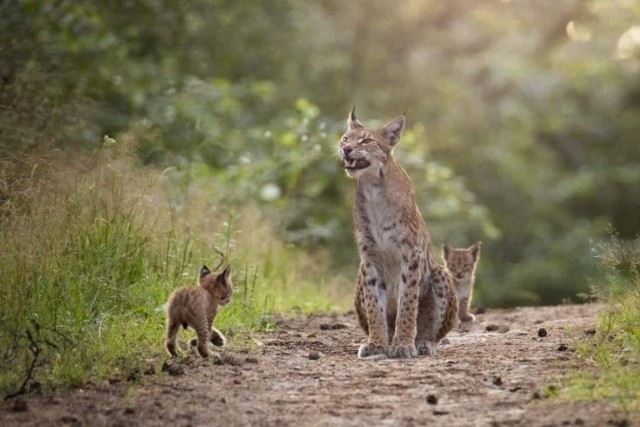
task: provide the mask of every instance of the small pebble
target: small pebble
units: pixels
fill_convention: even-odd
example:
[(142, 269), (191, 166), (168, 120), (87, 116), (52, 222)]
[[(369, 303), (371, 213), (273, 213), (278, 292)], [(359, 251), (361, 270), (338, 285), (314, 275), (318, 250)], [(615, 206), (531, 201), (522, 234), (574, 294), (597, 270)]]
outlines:
[(501, 377), (499, 376), (494, 376), (492, 382), (495, 385), (499, 386), (503, 384), (503, 381)]
[(436, 405), (438, 402), (438, 397), (432, 394), (428, 394), (426, 398), (427, 403), (431, 404), (432, 405)]
[(316, 351), (311, 351), (310, 353), (309, 351), (308, 358), (311, 360), (319, 360), (320, 358), (320, 353)]
[(540, 328), (537, 333), (538, 337), (546, 337), (548, 334), (546, 329), (544, 328)]
[(561, 344), (557, 349), (557, 351), (567, 351), (569, 347), (567, 345), (563, 344)]

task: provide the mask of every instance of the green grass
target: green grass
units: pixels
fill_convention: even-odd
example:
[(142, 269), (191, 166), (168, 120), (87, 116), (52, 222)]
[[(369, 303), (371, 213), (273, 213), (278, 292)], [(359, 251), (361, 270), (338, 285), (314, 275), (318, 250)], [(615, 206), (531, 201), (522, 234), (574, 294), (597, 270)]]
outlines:
[(569, 397), (578, 400), (602, 400), (610, 402), (623, 410), (636, 412), (640, 411), (640, 237), (630, 242), (624, 242), (612, 231), (610, 241), (601, 244), (597, 250), (597, 255), (601, 268), (606, 272), (606, 284), (595, 288), (596, 294), (608, 304), (597, 321), (596, 333), (592, 339), (578, 349), (578, 355), (583, 363), (589, 367), (580, 374), (576, 374), (569, 391)]
[[(196, 274), (203, 263), (213, 268), (225, 261), (233, 265), (235, 292), (230, 305), (222, 309), (215, 325), (223, 330), (250, 331), (268, 324), (272, 312), (311, 312), (346, 308), (350, 302), (337, 306), (331, 301), (341, 301), (343, 283), (331, 275), (324, 262), (299, 251), (278, 240), (271, 221), (261, 217), (256, 206), (230, 206), (225, 204), (219, 189), (203, 181), (191, 180), (186, 188), (179, 188), (167, 173), (141, 167), (126, 150), (109, 142), (93, 158), (76, 160), (73, 167), (63, 161), (24, 165), (0, 176), (0, 364), (0, 393), (6, 396), (14, 392), (82, 385), (89, 379), (124, 375), (136, 368), (145, 369), (153, 362), (163, 358), (164, 304), (171, 291), (178, 286), (196, 283)], [(174, 197), (187, 191), (190, 197)], [(18, 173), (31, 168), (32, 174)], [(32, 173), (39, 168), (47, 173)]]

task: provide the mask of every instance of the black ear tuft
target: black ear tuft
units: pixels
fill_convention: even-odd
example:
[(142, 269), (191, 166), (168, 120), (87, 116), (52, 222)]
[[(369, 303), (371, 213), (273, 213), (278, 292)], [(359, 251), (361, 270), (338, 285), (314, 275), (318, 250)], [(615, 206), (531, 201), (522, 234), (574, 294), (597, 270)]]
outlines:
[(349, 129), (362, 128), (364, 128), (363, 124), (358, 120), (355, 114), (355, 105), (354, 105), (351, 112), (350, 113), (348, 119), (348, 123)]
[(204, 264), (200, 271), (200, 278), (201, 278), (211, 273), (210, 269), (205, 265)]

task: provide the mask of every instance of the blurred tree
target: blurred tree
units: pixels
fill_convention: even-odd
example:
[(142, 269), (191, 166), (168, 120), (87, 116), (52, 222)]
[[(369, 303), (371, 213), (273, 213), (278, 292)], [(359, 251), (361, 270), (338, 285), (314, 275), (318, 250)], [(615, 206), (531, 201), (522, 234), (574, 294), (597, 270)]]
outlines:
[(343, 177), (333, 152), (347, 112), (355, 102), (365, 123), (376, 125), (408, 109), (410, 126), (397, 154), (415, 181), (416, 193), (437, 245), (446, 240), (457, 246), (484, 239), (478, 285), (479, 303), (496, 305), (557, 302), (586, 289), (586, 276), (596, 274), (589, 241), (603, 236), (609, 222), (626, 238), (640, 232), (640, 144), (636, 141), (640, 130), (640, 4), (623, 0), (524, 1), (520, 0), (452, 0), (448, 2), (405, 0), (391, 4), (381, 0), (294, 2), (290, 0), (195, 0), (187, 2), (118, 0), (114, 2), (7, 0), (0, 4), (0, 156), (14, 156), (17, 150), (40, 151), (52, 144), (63, 147), (94, 147), (105, 133), (134, 141), (142, 159), (149, 164), (175, 167), (176, 186), (186, 188), (194, 177), (205, 176), (225, 185), (221, 200), (238, 204), (259, 201), (266, 217), (280, 224), (283, 239), (310, 249), (326, 248), (351, 274), (355, 264), (350, 215), (351, 182)]

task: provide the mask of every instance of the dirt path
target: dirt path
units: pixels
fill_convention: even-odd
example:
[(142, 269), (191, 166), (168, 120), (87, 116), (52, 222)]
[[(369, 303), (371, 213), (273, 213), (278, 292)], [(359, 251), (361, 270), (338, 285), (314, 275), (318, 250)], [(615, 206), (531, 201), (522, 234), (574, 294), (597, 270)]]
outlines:
[(560, 375), (576, 363), (572, 358), (574, 345), (591, 329), (597, 306), (587, 305), (490, 310), (478, 315), (476, 324), (462, 326), (448, 336), (449, 344), (439, 345), (437, 356), (403, 360), (364, 361), (356, 359), (356, 350), (363, 337), (353, 315), (304, 317), (280, 320), (277, 331), (256, 336), (254, 349), (227, 351), (222, 354), (222, 364), (218, 365), (192, 357), (182, 364), (173, 366), (173, 375), (143, 376), (136, 387), (125, 383), (96, 385), (64, 395), (23, 397), (29, 409), (23, 412), (12, 411), (16, 402), (5, 402), (0, 411), (0, 425), (162, 426), (239, 425), (264, 426), (295, 425), (307, 426), (416, 425), (478, 426), (505, 425), (540, 426), (564, 425), (624, 426), (633, 424), (626, 416), (603, 403), (571, 404), (544, 399), (545, 389), (563, 386)]

